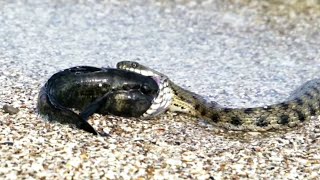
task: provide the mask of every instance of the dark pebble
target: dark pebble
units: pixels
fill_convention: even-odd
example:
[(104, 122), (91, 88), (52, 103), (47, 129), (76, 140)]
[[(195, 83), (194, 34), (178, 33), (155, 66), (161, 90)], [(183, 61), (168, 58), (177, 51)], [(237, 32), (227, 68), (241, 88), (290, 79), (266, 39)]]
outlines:
[(12, 146), (13, 144), (13, 142), (2, 142), (1, 144), (0, 142), (1, 145), (5, 145)]
[(4, 104), (3, 109), (5, 112), (11, 114), (9, 115), (16, 114), (19, 112), (19, 109), (14, 107), (10, 105), (5, 105)]

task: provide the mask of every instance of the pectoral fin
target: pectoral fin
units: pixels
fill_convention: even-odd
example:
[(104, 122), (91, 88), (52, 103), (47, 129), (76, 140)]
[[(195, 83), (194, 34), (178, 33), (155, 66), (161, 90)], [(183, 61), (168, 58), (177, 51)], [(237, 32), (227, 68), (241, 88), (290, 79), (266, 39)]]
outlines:
[(93, 114), (100, 111), (99, 110), (102, 106), (106, 105), (105, 104), (109, 98), (113, 93), (109, 93), (111, 92), (107, 93), (101, 97), (98, 98), (83, 109), (83, 111), (79, 114), (80, 116), (81, 117), (86, 120)]

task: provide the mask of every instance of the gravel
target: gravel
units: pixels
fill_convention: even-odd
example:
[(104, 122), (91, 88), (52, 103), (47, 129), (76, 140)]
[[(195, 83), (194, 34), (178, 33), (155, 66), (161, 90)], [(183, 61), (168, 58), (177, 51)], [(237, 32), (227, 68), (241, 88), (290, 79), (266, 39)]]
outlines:
[(320, 61), (319, 47), (320, 43), (320, 4), (316, 0), (298, 1), (221, 0), (195, 1), (98, 1), (35, 0), (31, 1), (0, 1), (0, 107), (7, 106), (20, 109), (16, 114), (0, 109), (0, 177), (6, 179), (28, 178), (33, 179), (98, 179), (102, 178), (119, 179), (268, 179), (318, 179), (320, 174), (320, 123), (317, 117), (303, 126), (286, 132), (249, 133), (233, 132), (217, 128), (199, 119), (172, 113), (167, 113), (158, 118), (147, 120), (109, 116), (94, 115), (89, 121), (96, 128), (109, 134), (111, 137), (97, 137), (74, 128), (56, 123), (49, 123), (36, 114), (36, 102), (39, 89), (53, 73), (65, 68), (78, 65), (88, 65), (102, 67), (113, 66), (120, 60), (134, 60), (151, 67), (167, 75), (176, 83), (207, 98), (229, 107), (252, 107), (281, 102), (289, 96), (290, 92), (307, 80), (319, 77)]

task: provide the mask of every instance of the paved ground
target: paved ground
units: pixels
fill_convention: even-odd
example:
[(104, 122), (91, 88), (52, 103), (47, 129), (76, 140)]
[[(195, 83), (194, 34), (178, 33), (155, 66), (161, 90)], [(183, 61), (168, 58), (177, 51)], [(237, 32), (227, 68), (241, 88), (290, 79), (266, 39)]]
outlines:
[(232, 107), (244, 107), (265, 105), (280, 102), (289, 96), (290, 92), (304, 82), (320, 76), (320, 32), (320, 4), (312, 0), (302, 1), (281, 1), (276, 0), (263, 2), (256, 0), (176, 1), (137, 1), (133, 2), (57, 0), (35, 1), (0, 1), (0, 107), (6, 104), (19, 108), (19, 113), (11, 115), (0, 109), (0, 176), (10, 179), (25, 177), (59, 179), (63, 177), (82, 179), (107, 177), (116, 179), (123, 178), (184, 179), (233, 178), (268, 179), (273, 176), (279, 179), (317, 179), (320, 174), (320, 123), (316, 118), (305, 126), (288, 132), (262, 134), (225, 132), (198, 119), (174, 114), (167, 114), (153, 120), (128, 119), (95, 115), (89, 122), (111, 134), (110, 138), (96, 137), (64, 125), (47, 123), (35, 114), (36, 100), (39, 89), (51, 75), (59, 70), (76, 65), (111, 66), (122, 60), (134, 60), (154, 68), (168, 75), (174, 82), (221, 104)]

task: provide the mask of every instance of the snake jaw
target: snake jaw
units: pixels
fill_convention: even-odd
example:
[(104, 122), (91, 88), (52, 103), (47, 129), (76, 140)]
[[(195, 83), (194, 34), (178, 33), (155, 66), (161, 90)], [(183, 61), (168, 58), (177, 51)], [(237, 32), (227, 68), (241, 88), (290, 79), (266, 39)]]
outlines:
[(165, 76), (160, 73), (150, 69), (136, 62), (127, 61), (123, 61), (116, 64), (118, 69), (122, 69), (140, 74), (145, 76), (149, 76), (153, 78), (155, 80), (159, 87), (159, 91), (157, 97), (154, 98), (150, 107), (142, 116), (142, 117), (146, 118), (156, 116), (168, 110), (172, 103), (174, 95), (174, 93), (170, 87), (169, 85), (169, 81), (168, 77)]
[(156, 116), (164, 112), (169, 109), (170, 104), (171, 105), (173, 98), (174, 95), (172, 90), (169, 87), (169, 83), (167, 79), (162, 79), (160, 78), (159, 88), (160, 90), (157, 97), (153, 99), (152, 104), (148, 110), (141, 116), (145, 118)]

